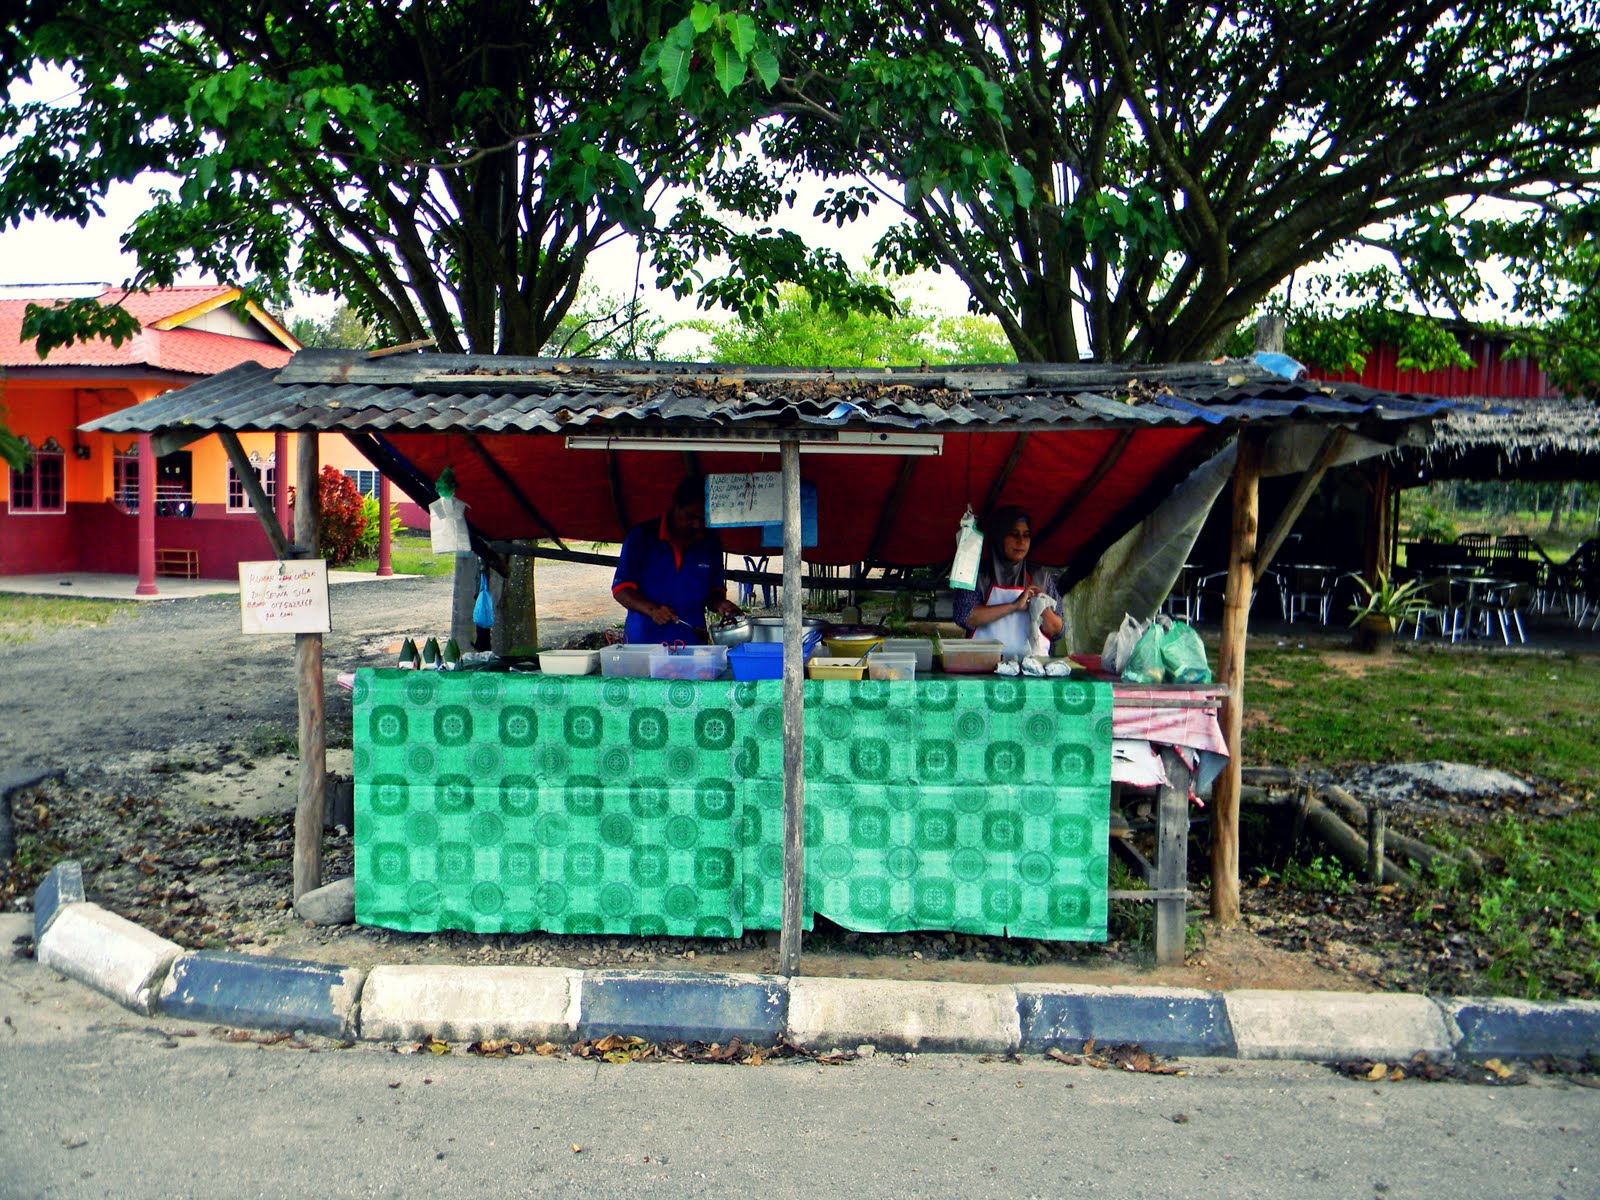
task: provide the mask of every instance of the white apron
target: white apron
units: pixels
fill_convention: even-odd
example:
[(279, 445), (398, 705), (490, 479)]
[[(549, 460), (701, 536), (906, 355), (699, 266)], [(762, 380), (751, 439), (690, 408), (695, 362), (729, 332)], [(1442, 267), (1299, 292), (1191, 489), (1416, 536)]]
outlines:
[[(1041, 634), (1036, 637), (1029, 613), (1026, 609), (1020, 612), (1011, 613), (987, 624), (972, 635), (1000, 640), (1002, 644), (1002, 655), (1019, 658), (1031, 655), (1047, 655), (1049, 651), (1048, 640)], [(1025, 587), (1009, 588), (992, 586), (984, 603), (988, 605), (1012, 604), (1023, 595)]]

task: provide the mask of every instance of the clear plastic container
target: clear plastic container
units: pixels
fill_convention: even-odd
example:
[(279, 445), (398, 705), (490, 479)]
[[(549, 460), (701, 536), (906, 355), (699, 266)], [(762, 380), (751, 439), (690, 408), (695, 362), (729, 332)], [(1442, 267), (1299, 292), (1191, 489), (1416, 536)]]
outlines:
[(576, 675), (587, 675), (596, 673), (599, 669), (600, 652), (588, 650), (553, 650), (540, 652), (538, 656), (540, 670), (547, 674)]
[(728, 646), (687, 646), (679, 650), (657, 645), (649, 657), (649, 676), (657, 679), (707, 681), (715, 680), (722, 677), (727, 668)]
[(866, 664), (868, 678), (883, 681), (914, 681), (917, 672), (918, 662), (916, 656), (909, 653), (893, 654), (880, 650), (869, 657)]
[(1000, 661), (1003, 643), (997, 639), (941, 639), (941, 654), (943, 670), (948, 673), (992, 673)]
[(650, 662), (652, 654), (660, 654), (664, 648), (658, 644), (623, 644), (606, 647), (599, 652), (601, 675), (608, 677), (647, 678), (651, 675)]
[(932, 638), (922, 637), (890, 638), (885, 637), (879, 652), (886, 654), (913, 654), (916, 659), (916, 668), (919, 673), (926, 674), (933, 670), (934, 644)]

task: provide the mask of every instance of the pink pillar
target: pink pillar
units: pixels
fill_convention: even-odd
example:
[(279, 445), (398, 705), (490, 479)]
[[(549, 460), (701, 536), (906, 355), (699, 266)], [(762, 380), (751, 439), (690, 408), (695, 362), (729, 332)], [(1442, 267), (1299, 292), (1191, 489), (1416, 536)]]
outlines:
[(157, 467), (149, 434), (141, 434), (138, 439), (139, 453), (137, 541), (138, 582), (135, 595), (144, 596), (159, 595), (155, 580), (155, 520)]
[(387, 476), (380, 475), (378, 487), (379, 515), (378, 568), (376, 574), (380, 577), (392, 576), (391, 555), (391, 485)]
[(274, 511), (279, 528), (289, 541), (293, 541), (293, 531), (289, 525), (289, 512), (288, 495), (290, 480), (288, 446), (288, 432), (278, 430), (274, 435), (274, 458), (275, 480)]

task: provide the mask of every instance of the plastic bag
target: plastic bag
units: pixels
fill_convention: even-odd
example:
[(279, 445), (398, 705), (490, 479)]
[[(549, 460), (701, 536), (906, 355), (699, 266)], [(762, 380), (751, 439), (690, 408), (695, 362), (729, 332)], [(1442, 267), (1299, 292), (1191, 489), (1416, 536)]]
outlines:
[(1210, 683), (1213, 677), (1207, 663), (1205, 649), (1200, 635), (1187, 623), (1178, 621), (1162, 636), (1160, 649), (1163, 664), (1171, 681), (1182, 683)]
[(476, 627), (485, 628), (492, 628), (494, 624), (494, 609), (486, 572), (480, 572), (480, 585), (473, 611), (473, 622)]
[(465, 517), (466, 504), (452, 496), (442, 496), (429, 506), (431, 551), (435, 554), (471, 554), (470, 534)]
[(976, 516), (968, 505), (960, 522), (957, 537), (957, 545), (950, 572), (949, 581), (951, 587), (970, 591), (976, 589), (977, 576), (983, 547), (983, 537), (977, 526)]
[(1120, 674), (1147, 625), (1126, 613), (1121, 625), (1106, 637), (1101, 656), (1101, 666), (1104, 671), (1114, 674)]
[(1166, 671), (1162, 655), (1162, 648), (1165, 632), (1158, 624), (1151, 624), (1140, 636), (1120, 674), (1123, 680), (1136, 683), (1159, 683), (1165, 681)]

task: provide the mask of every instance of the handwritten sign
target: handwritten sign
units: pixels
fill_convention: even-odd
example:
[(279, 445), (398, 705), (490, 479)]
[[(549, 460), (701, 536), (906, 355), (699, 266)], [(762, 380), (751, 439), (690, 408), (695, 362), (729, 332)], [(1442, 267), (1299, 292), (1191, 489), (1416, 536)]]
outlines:
[(326, 561), (322, 560), (291, 560), (239, 563), (242, 631), (245, 635), (283, 633), (326, 633), (331, 631)]
[(765, 473), (715, 474), (706, 476), (706, 523), (708, 527), (726, 527), (782, 523), (782, 476), (780, 472)]

